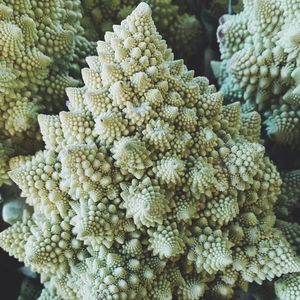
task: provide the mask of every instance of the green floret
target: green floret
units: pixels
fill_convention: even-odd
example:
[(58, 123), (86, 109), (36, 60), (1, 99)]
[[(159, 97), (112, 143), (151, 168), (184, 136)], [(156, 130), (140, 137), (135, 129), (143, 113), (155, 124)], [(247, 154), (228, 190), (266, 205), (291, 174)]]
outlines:
[[(7, 172), (8, 159), (14, 155), (30, 153), (41, 147), (41, 140), (37, 125), (37, 114), (43, 112), (54, 113), (64, 108), (64, 101), (66, 97), (65, 88), (79, 85), (80, 81), (72, 77), (71, 73), (78, 77), (79, 73), (79, 65), (83, 65), (83, 59), (91, 49), (91, 44), (83, 36), (83, 29), (80, 25), (81, 14), (80, 9), (80, 1), (65, 1), (49, 0), (35, 1), (20, 0), (14, 1), (6, 0), (0, 2), (0, 145), (0, 186), (8, 181)], [(3, 144), (11, 144), (11, 152), (3, 151)]]
[(221, 90), (230, 98), (241, 100), (247, 107), (251, 106), (263, 115), (263, 121), (269, 138), (277, 143), (286, 145), (292, 149), (299, 149), (300, 121), (299, 58), (299, 25), (300, 5), (298, 1), (288, 0), (277, 1), (273, 0), (263, 1), (259, 0), (249, 1), (244, 0), (244, 10), (236, 15), (226, 15), (221, 18), (217, 34), (221, 55), (222, 62), (213, 62), (212, 66), (221, 86)]
[(62, 298), (58, 296), (54, 293), (50, 292), (47, 288), (44, 288), (41, 293), (39, 297), (38, 296), (38, 300), (62, 300)]
[(9, 167), (8, 161), (12, 151), (10, 147), (8, 147), (3, 143), (0, 142), (0, 186), (2, 186), (4, 184), (12, 184), (8, 175)]
[[(282, 192), (276, 205), (276, 211), (280, 219), (277, 219), (276, 226), (284, 235), (299, 257), (300, 255), (300, 226), (298, 216), (300, 193), (300, 169), (288, 172), (282, 173), (283, 183)], [(275, 293), (279, 300), (287, 299), (288, 300), (297, 300), (300, 296), (300, 291), (299, 287), (300, 281), (300, 272), (295, 274), (290, 274), (281, 278), (275, 282)]]
[(39, 115), (38, 119), (46, 148), (29, 158), (15, 160), (10, 176), (19, 186), (33, 212), (0, 234), (0, 246), (41, 275), (41, 280), (47, 289), (42, 292), (41, 299), (50, 299), (57, 296), (63, 299), (106, 299), (193, 300), (209, 297), (216, 299), (229, 299), (238, 287), (246, 289), (249, 282), (261, 283), (283, 275), (300, 271), (300, 259), (278, 229), (274, 228), (275, 218), (273, 208), (280, 191), (281, 179), (274, 165), (264, 154), (264, 147), (258, 143), (260, 130), (258, 115), (241, 112), (239, 104), (223, 105), (223, 95), (203, 77), (194, 77), (194, 72), (187, 69), (182, 60), (174, 60), (174, 55), (157, 31), (151, 16), (149, 4), (142, 3), (119, 25), (115, 25), (112, 32), (106, 32), (104, 41), (97, 42), (98, 55), (86, 58), (89, 66), (82, 71), (85, 87), (67, 89), (69, 110), (55, 116)]
[(292, 223), (285, 221), (281, 220), (277, 220), (276, 223), (277, 228), (279, 228), (283, 233), (286, 238), (293, 247), (299, 256), (300, 254), (300, 224), (296, 223)]
[(275, 288), (276, 296), (277, 296), (279, 300), (296, 300), (300, 298), (300, 275), (299, 273), (297, 274), (291, 274), (283, 276), (283, 277), (275, 282)]
[[(200, 49), (200, 42), (203, 37), (202, 26), (195, 16), (188, 12), (183, 7), (182, 3), (178, 4), (172, 0), (148, 0), (147, 2), (153, 10), (153, 18), (159, 31), (166, 40), (174, 52), (176, 57), (185, 59), (186, 63), (193, 64), (202, 49)], [(111, 1), (99, 0), (82, 0), (83, 10), (83, 19), (82, 23), (84, 28), (86, 28), (86, 35), (89, 39), (94, 40), (102, 39), (106, 31), (111, 30), (114, 23), (118, 23), (129, 15), (132, 11), (141, 1), (139, 0), (115, 0)]]

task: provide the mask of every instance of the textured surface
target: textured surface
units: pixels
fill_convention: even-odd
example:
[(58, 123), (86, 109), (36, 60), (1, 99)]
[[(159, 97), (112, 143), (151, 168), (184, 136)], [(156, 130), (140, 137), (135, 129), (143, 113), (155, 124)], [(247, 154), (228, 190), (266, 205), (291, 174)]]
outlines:
[(91, 51), (91, 45), (83, 36), (83, 29), (80, 25), (80, 1), (66, 1), (58, 0), (36, 1), (20, 0), (16, 1), (8, 0), (4, 1), (0, 0), (0, 7), (0, 185), (7, 182), (8, 158), (12, 155), (23, 154), (35, 150), (40, 143), (40, 135), (36, 133), (36, 117), (39, 112), (45, 112), (52, 113), (63, 108), (65, 100), (65, 86), (78, 86), (79, 81), (69, 76), (69, 72), (78, 75), (79, 65), (84, 57)]
[(220, 46), (222, 62), (214, 62), (213, 67), (221, 85), (221, 90), (232, 99), (242, 100), (245, 104), (245, 111), (254, 108), (264, 115), (264, 122), (268, 136), (278, 143), (285, 144), (294, 149), (299, 149), (300, 123), (299, 58), (299, 27), (300, 1), (296, 0), (248, 0), (244, 0), (244, 11), (236, 15), (226, 15), (221, 18), (221, 24), (217, 33)]
[(158, 33), (152, 20), (150, 7), (142, 2), (127, 19), (105, 34), (105, 41), (99, 41), (97, 47), (98, 55), (86, 58), (89, 67), (82, 70), (85, 87), (67, 89), (69, 111), (55, 116), (39, 115), (38, 119), (46, 148), (31, 158), (17, 161), (18, 166), (9, 175), (20, 187), (28, 205), (33, 207), (33, 214), (25, 209), (24, 218), (0, 234), (0, 246), (39, 273), (47, 289), (42, 292), (41, 299), (49, 299), (56, 294), (64, 299), (137, 299), (170, 300), (175, 297), (180, 300), (198, 299), (204, 295), (213, 299), (230, 299), (236, 287), (246, 289), (249, 282), (261, 282), (285, 274), (300, 271), (300, 261), (292, 248), (278, 230), (274, 229), (275, 216), (272, 209), (280, 191), (281, 179), (273, 164), (264, 154), (264, 147), (259, 144), (260, 118), (257, 113), (242, 114), (238, 103), (222, 106), (223, 96), (202, 77), (194, 77), (192, 71), (188, 71), (181, 60), (174, 61), (171, 51)]
[(296, 274), (292, 274), (286, 275), (282, 278), (276, 281), (275, 284), (275, 288), (276, 296), (277, 296), (279, 300), (295, 300), (300, 299), (300, 274), (298, 273)]
[[(300, 257), (300, 229), (299, 214), (300, 192), (300, 169), (288, 172), (282, 173), (283, 184), (282, 189), (282, 193), (280, 196), (275, 208), (277, 214), (280, 219), (277, 219), (276, 223), (276, 227), (280, 229), (299, 257)], [(295, 273), (284, 276), (275, 282), (275, 291), (279, 300), (296, 300), (300, 298), (300, 273)]]
[[(184, 58), (187, 64), (195, 65), (202, 50), (205, 46), (203, 42), (203, 34), (201, 25), (197, 18), (186, 10), (184, 3), (177, 4), (175, 0), (148, 0), (147, 3), (153, 8), (153, 17), (160, 34), (166, 39), (168, 44), (173, 50), (177, 58)], [(83, 25), (86, 30), (86, 34), (89, 39), (96, 40), (103, 39), (104, 33), (112, 28), (113, 24), (121, 22), (141, 1), (139, 0), (114, 0), (110, 1), (104, 0), (82, 0), (83, 12)]]

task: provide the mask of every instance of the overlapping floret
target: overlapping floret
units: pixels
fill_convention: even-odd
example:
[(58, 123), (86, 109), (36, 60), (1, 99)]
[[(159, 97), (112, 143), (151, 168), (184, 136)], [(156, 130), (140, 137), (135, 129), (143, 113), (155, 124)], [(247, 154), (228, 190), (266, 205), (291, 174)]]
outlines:
[(246, 288), (249, 282), (261, 283), (282, 275), (300, 271), (300, 260), (280, 232), (274, 228), (275, 219), (273, 207), (280, 192), (281, 179), (273, 164), (264, 154), (264, 147), (258, 144), (260, 120), (254, 113), (241, 113), (238, 104), (222, 106), (223, 96), (202, 77), (194, 77), (193, 71), (188, 71), (182, 60), (174, 60), (172, 52), (158, 33), (151, 17), (151, 8), (142, 2), (121, 24), (113, 27), (114, 31), (105, 33), (105, 41), (98, 42), (98, 56), (87, 57), (89, 67), (83, 70), (84, 88), (67, 88), (69, 111), (55, 116), (39, 115), (39, 122), (46, 148), (10, 172), (10, 176), (19, 186), (28, 204), (34, 208), (31, 219), (25, 218), (0, 234), (0, 246), (39, 273), (46, 287), (40, 299), (49, 299), (53, 293), (65, 299), (169, 299), (195, 300), (204, 297), (230, 299), (237, 287)]
[[(195, 16), (186, 10), (182, 4), (178, 5), (175, 0), (147, 0), (147, 2), (153, 10), (153, 18), (159, 31), (167, 42), (174, 52), (176, 57), (185, 59), (186, 63), (194, 64), (197, 57), (202, 49), (200, 49), (201, 37), (203, 38), (202, 26)], [(141, 1), (139, 0), (115, 0), (111, 1), (99, 0), (94, 1), (82, 0), (83, 10), (83, 27), (88, 29), (86, 32), (87, 37), (92, 40), (102, 39), (106, 31), (111, 30), (113, 24), (118, 23), (129, 15), (132, 11)]]
[(259, 0), (252, 1), (244, 0), (244, 11), (236, 15), (227, 15), (223, 16), (217, 33), (220, 47), (222, 62), (213, 62), (213, 68), (221, 86), (221, 91), (231, 98), (242, 100), (246, 106), (255, 108), (264, 115), (264, 122), (268, 136), (277, 143), (288, 145), (292, 149), (299, 148), (300, 124), (299, 72), (299, 27), (300, 1), (294, 0), (269, 0), (265, 1)]
[[(300, 169), (288, 172), (282, 173), (283, 182), (282, 193), (279, 198), (279, 200), (275, 207), (277, 214), (280, 219), (277, 219), (276, 223), (276, 227), (280, 229), (299, 257), (300, 257), (300, 226), (298, 217), (300, 196)], [(281, 300), (297, 300), (300, 296), (299, 284), (300, 282), (300, 273), (293, 274), (289, 274), (284, 276), (275, 282), (275, 288), (276, 296)]]
[[(36, 1), (20, 0), (16, 1), (4, 0), (0, 2), (0, 142), (1, 146), (0, 157), (0, 187), (4, 181), (6, 184), (8, 158), (14, 155), (28, 153), (35, 150), (41, 141), (40, 136), (37, 132), (37, 114), (43, 112), (53, 113), (60, 110), (64, 107), (65, 93), (65, 88), (69, 86), (78, 86), (80, 81), (70, 76), (70, 72), (78, 76), (79, 66), (83, 59), (91, 49), (91, 44), (83, 36), (83, 29), (80, 25), (81, 14), (79, 5), (81, 1), (62, 1), (58, 0), (44, 1)], [(4, 151), (6, 144), (11, 144), (11, 151)]]
[(282, 278), (276, 281), (275, 284), (275, 289), (278, 299), (287, 300), (295, 300), (299, 298), (300, 296), (300, 275), (299, 273), (297, 274), (292, 274), (286, 275)]

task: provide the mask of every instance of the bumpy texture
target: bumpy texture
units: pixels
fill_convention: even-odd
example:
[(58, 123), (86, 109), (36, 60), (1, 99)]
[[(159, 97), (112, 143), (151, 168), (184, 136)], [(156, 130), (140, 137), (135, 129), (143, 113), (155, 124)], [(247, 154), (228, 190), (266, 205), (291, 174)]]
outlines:
[[(280, 229), (297, 254), (300, 258), (300, 233), (299, 214), (300, 192), (300, 170), (294, 170), (286, 173), (282, 173), (283, 184), (282, 189), (282, 194), (280, 195), (278, 203), (276, 203), (276, 212), (280, 219), (276, 220), (276, 227)], [(300, 297), (300, 273), (296, 273), (294, 274), (289, 274), (284, 276), (275, 282), (275, 291), (279, 300), (298, 300)]]
[(300, 0), (244, 0), (244, 10), (236, 15), (225, 15), (221, 20), (217, 35), (220, 46), (222, 62), (213, 62), (213, 68), (221, 86), (221, 90), (232, 99), (238, 99), (246, 102), (245, 109), (255, 108), (264, 115), (264, 122), (268, 136), (278, 143), (287, 145), (291, 148), (300, 148), (300, 97), (299, 82), (300, 78), (299, 47), (299, 32)]
[[(81, 14), (80, 9), (80, 1), (45, 0), (39, 1), (19, 0), (15, 1), (9, 0), (0, 0), (0, 7), (0, 185), (7, 182), (7, 171), (8, 167), (7, 160), (11, 155), (22, 154), (34, 150), (41, 140), (36, 133), (37, 124), (36, 119), (38, 113), (45, 112), (51, 113), (60, 110), (64, 107), (65, 91), (66, 86), (78, 86), (80, 82), (69, 76), (69, 71), (76, 75), (80, 69), (78, 65), (91, 49), (91, 45), (83, 36), (83, 29), (80, 25)], [(12, 144), (8, 152), (6, 144)]]
[[(191, 64), (195, 62), (201, 50), (201, 39), (203, 39), (203, 33), (200, 23), (195, 16), (191, 14), (184, 9), (183, 4), (177, 5), (174, 0), (147, 0), (146, 2), (153, 8), (153, 18), (158, 29), (164, 39), (166, 39), (169, 45), (173, 50), (177, 58), (184, 58), (186, 62)], [(104, 0), (82, 0), (83, 12), (83, 19), (82, 23), (86, 31), (87, 37), (92, 40), (102, 39), (106, 31), (112, 29), (112, 25), (121, 21), (142, 1), (138, 0), (114, 0), (110, 1)]]
[(261, 283), (266, 279), (270, 280), (281, 275), (300, 271), (300, 260), (280, 232), (273, 227), (275, 220), (273, 207), (280, 190), (281, 180), (273, 164), (264, 154), (264, 147), (258, 143), (260, 118), (256, 113), (242, 114), (238, 103), (222, 106), (223, 96), (202, 77), (193, 77), (193, 72), (187, 70), (182, 60), (173, 60), (173, 54), (157, 31), (151, 16), (151, 8), (143, 2), (121, 24), (113, 27), (114, 31), (105, 33), (105, 41), (98, 41), (97, 56), (87, 57), (89, 68), (82, 69), (84, 88), (67, 88), (69, 112), (62, 111), (58, 116), (39, 115), (38, 119), (46, 148), (10, 172), (10, 176), (20, 187), (28, 205), (33, 206), (33, 215), (26, 211), (24, 218), (0, 234), (0, 246), (39, 273), (46, 287), (40, 299), (51, 299), (51, 294), (56, 294), (64, 299), (133, 299), (196, 300), (205, 295), (213, 299), (230, 299), (236, 287), (246, 288), (249, 282)]
[(297, 274), (292, 274), (286, 275), (282, 278), (276, 281), (275, 285), (275, 289), (276, 295), (278, 298), (278, 300), (295, 300), (300, 299), (300, 275), (299, 273)]
[(10, 184), (10, 179), (8, 175), (9, 165), (8, 163), (9, 159), (9, 155), (13, 152), (10, 146), (5, 144), (8, 144), (6, 143), (1, 143), (0, 141), (0, 187), (4, 184)]

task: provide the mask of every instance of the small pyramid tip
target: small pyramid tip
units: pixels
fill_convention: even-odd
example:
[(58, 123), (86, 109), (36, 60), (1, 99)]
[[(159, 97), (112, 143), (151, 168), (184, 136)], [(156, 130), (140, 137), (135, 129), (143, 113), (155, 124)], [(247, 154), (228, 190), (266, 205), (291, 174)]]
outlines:
[(145, 2), (141, 2), (136, 8), (135, 11), (142, 12), (144, 14), (151, 14), (152, 12), (152, 11), (149, 5)]

